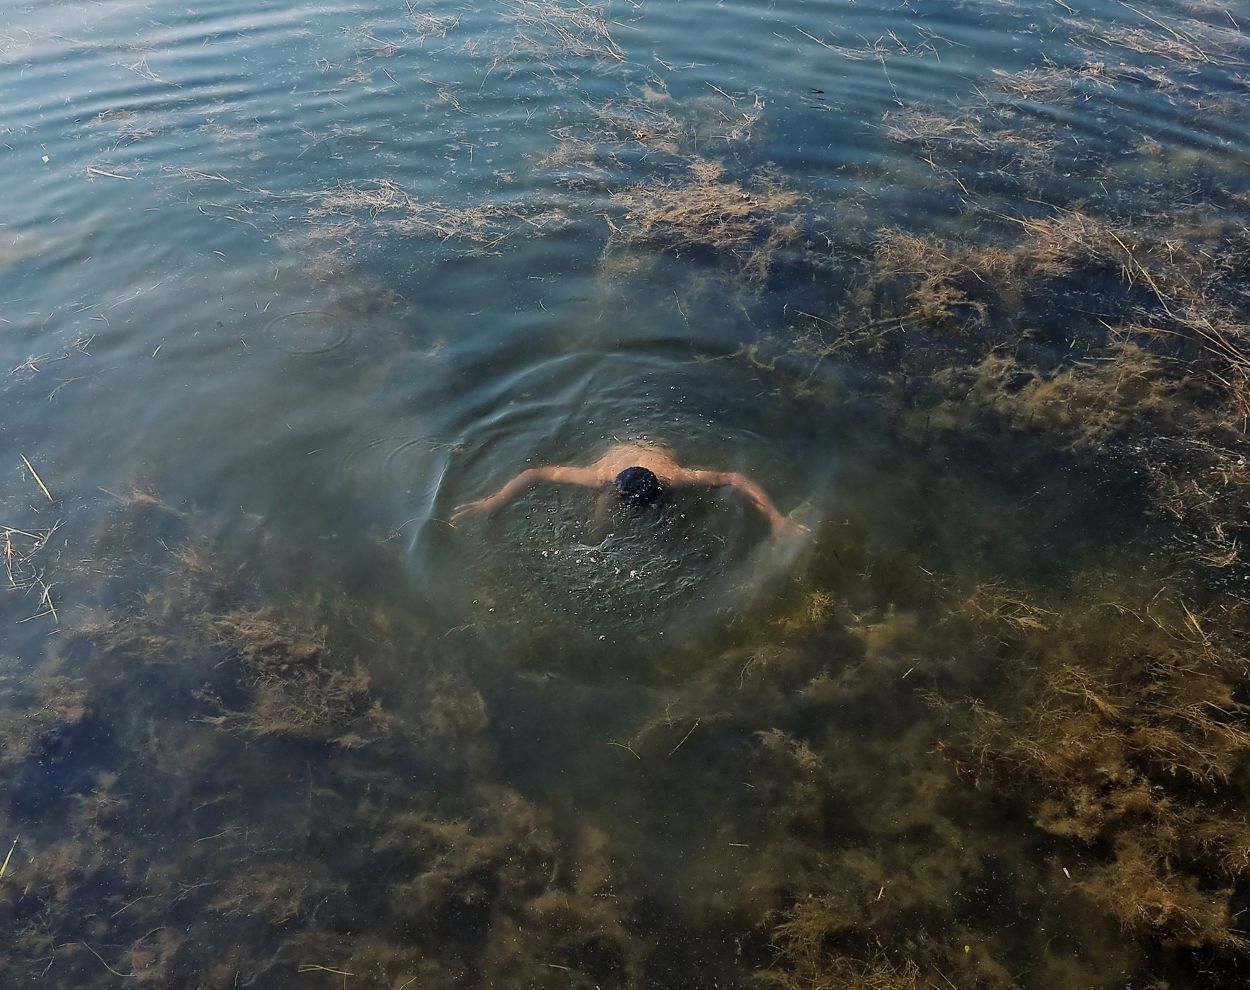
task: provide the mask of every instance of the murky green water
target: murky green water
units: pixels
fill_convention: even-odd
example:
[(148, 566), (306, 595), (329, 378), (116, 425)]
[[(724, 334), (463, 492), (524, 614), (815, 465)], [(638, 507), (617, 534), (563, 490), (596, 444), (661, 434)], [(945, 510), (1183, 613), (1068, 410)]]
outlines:
[[(303, 987), (1236, 987), (1250, 976), (1246, 939), (1250, 697), (1245, 681), (1245, 405), (1250, 297), (1250, 9), (1204, 1), (1048, 3), (405, 2), (168, 4), (156, 2), (9, 4), (0, 23), (0, 522), (6, 566), (0, 630), (0, 874), (1, 977), (6, 986)], [(664, 443), (685, 465), (748, 474), (811, 535), (783, 539), (734, 491), (680, 491), (647, 513), (607, 510), (585, 489), (537, 488), (492, 516), (450, 526), (451, 511), (532, 465), (590, 463), (616, 442)]]

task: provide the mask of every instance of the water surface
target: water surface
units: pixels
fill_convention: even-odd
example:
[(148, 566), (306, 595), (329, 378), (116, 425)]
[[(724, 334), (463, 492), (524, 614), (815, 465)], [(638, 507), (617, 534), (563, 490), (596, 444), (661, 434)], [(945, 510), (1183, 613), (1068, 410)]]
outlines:
[[(745, 2), (178, 4), (155, 1), (10, 5), (0, 29), (0, 433), (9, 470), (0, 490), (10, 589), (1, 599), (6, 787), (0, 829), (15, 849), (0, 879), (0, 915), (14, 950), (0, 970), (12, 986), (475, 986), (1046, 986), (1238, 985), (1250, 966), (1237, 925), (1248, 895), (1242, 870), (1141, 842), (1162, 812), (1116, 812), (1091, 825), (1020, 738), (1004, 744), (984, 718), (1045, 740), (1075, 688), (1041, 704), (1029, 677), (1099, 663), (1130, 641), (1139, 658), (1195, 635), (1184, 616), (1222, 608), (1202, 649), (1239, 651), (1240, 564), (1208, 566), (1240, 531), (1182, 494), (1206, 469), (1160, 450), (1243, 450), (1184, 417), (1225, 407), (1217, 379), (1175, 369), (1211, 353), (1171, 322), (1202, 302), (1245, 317), (1244, 229), (1250, 209), (1250, 61), (1241, 10), (1209, 3)], [(454, 529), (449, 515), (530, 465), (591, 462), (615, 442), (662, 442), (689, 466), (748, 473), (812, 535), (780, 542), (734, 492), (679, 492), (651, 513), (597, 512), (594, 492), (545, 488)], [(1239, 842), (1245, 766), (1235, 756), (1170, 800), (1229, 814), (1166, 820)], [(1106, 785), (1159, 794), (1187, 773), (1143, 743)], [(1176, 729), (1241, 746), (1242, 688), (1230, 687), (1218, 725)], [(1113, 693), (1139, 682), (1103, 669)]]

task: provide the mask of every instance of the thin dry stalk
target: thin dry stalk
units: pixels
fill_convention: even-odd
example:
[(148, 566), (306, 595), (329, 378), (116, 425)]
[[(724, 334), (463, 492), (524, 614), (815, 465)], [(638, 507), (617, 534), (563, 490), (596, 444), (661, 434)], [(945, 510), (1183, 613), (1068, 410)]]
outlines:
[(503, 4), (510, 11), (509, 18), (520, 25), (523, 36), (532, 46), (541, 50), (554, 49), (556, 53), (581, 58), (600, 58), (623, 62), (626, 55), (612, 37), (608, 23), (599, 9), (583, 3), (565, 5), (537, 0), (509, 0)]
[(11, 590), (26, 591), (42, 585), (42, 573), (37, 565), (37, 557), (46, 546), (54, 533), (59, 529), (62, 522), (58, 521), (51, 526), (43, 529), (26, 530), (0, 525), (0, 552), (3, 556), (6, 578)]
[[(464, 208), (446, 206), (435, 201), (421, 202), (390, 180), (380, 179), (361, 186), (339, 186), (309, 197), (315, 204), (306, 214), (310, 220), (334, 217), (358, 224), (363, 223), (385, 228), (406, 236), (431, 236), (441, 241), (454, 239), (470, 242), (485, 250), (496, 247), (513, 233), (518, 222), (534, 226), (547, 226), (554, 218), (550, 215), (527, 218), (493, 204), (485, 204)], [(336, 233), (341, 236), (350, 228), (338, 227)]]
[(1005, 92), (1036, 102), (1053, 102), (1070, 96), (1087, 83), (1103, 88), (1111, 86), (1104, 63), (1092, 62), (1077, 68), (1053, 65), (1016, 72), (1009, 72), (999, 69), (992, 70), (999, 87)]
[(431, 37), (442, 38), (459, 25), (460, 15), (438, 15), (419, 9), (413, 0), (405, 0), (404, 7), (408, 18), (417, 29), (417, 39), (419, 43), (423, 43)]
[(56, 501), (51, 494), (48, 488), (30, 462), (23, 453), (18, 455), (43, 493), (51, 503)]
[(1206, 24), (1196, 20), (1187, 20), (1182, 24), (1175, 22), (1170, 23), (1121, 0), (1121, 5), (1150, 24), (1150, 28), (1124, 25), (1090, 26), (1095, 38), (1109, 45), (1183, 64), (1214, 64), (1219, 65), (1238, 64), (1240, 51), (1245, 48), (1245, 40), (1239, 31)]

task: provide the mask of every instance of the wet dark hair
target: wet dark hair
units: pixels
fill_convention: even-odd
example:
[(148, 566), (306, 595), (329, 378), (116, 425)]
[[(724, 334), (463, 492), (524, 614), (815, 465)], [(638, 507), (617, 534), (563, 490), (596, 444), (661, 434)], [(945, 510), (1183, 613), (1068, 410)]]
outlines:
[(615, 483), (616, 489), (622, 500), (633, 506), (643, 506), (653, 503), (661, 495), (662, 488), (656, 475), (648, 469), (638, 466), (625, 468), (616, 476)]

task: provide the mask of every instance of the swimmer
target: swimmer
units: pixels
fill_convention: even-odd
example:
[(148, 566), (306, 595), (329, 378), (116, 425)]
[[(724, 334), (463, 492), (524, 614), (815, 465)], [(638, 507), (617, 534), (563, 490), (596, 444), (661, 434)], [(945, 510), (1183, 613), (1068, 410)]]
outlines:
[(456, 507), (450, 521), (453, 526), (471, 516), (493, 512), (532, 487), (543, 483), (575, 485), (588, 488), (613, 489), (622, 501), (630, 506), (641, 507), (655, 502), (666, 489), (692, 486), (736, 488), (769, 520), (774, 537), (811, 532), (807, 527), (781, 514), (759, 485), (741, 473), (690, 469), (681, 466), (663, 449), (640, 443), (621, 443), (612, 447), (600, 458), (588, 466), (553, 466), (525, 469), (492, 495)]

